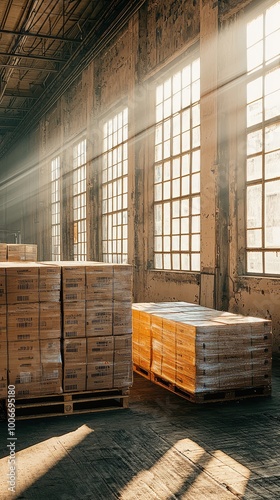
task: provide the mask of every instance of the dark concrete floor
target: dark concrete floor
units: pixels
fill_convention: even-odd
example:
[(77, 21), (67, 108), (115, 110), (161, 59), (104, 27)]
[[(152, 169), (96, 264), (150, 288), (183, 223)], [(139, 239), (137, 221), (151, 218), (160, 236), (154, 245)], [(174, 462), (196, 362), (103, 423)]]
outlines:
[(16, 422), (16, 463), (16, 494), (8, 493), (8, 473), (7, 422), (0, 422), (0, 499), (53, 500), (111, 500), (119, 498), (125, 500), (162, 500), (185, 499), (203, 500), (244, 499), (280, 499), (280, 357), (273, 360), (273, 384), (272, 396), (236, 401), (198, 405), (185, 400), (135, 374), (129, 408), (96, 413), (21, 421)]

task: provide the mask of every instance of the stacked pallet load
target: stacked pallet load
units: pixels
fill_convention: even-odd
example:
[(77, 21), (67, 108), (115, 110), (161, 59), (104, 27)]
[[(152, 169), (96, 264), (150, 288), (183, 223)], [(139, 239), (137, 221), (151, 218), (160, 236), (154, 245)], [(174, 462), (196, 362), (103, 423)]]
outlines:
[(0, 383), (0, 398), (7, 399), (7, 385), (15, 386), (15, 394), (17, 402), (16, 410), (24, 412), (16, 418), (24, 418), (29, 415), (28, 408), (40, 410), (51, 415), (79, 412), (96, 411), (94, 405), (106, 400), (108, 409), (115, 407), (127, 408), (129, 389), (132, 384), (132, 268), (128, 265), (93, 262), (67, 262), (12, 263), (8, 262), (0, 264), (0, 358), (1, 362)]
[[(271, 321), (263, 319), (214, 310), (194, 304), (178, 302), (179, 303), (133, 304), (133, 356), (134, 370), (144, 376), (194, 402), (201, 402), (271, 394), (271, 375), (272, 341)], [(145, 342), (145, 364), (141, 359), (141, 349)], [(150, 360), (148, 366), (147, 359), (148, 337), (150, 342)], [(145, 327), (143, 334), (141, 327), (144, 321)]]
[(19, 263), (6, 263), (0, 267), (2, 277), (4, 277), (6, 288), (4, 296), (6, 313), (6, 323), (8, 364), (8, 383), (15, 386), (15, 396), (20, 397), (27, 397), (35, 395), (45, 395), (51, 393), (58, 393), (62, 391), (62, 364), (60, 348), (60, 319), (61, 315), (59, 299), (60, 279), (60, 270), (55, 266), (46, 266), (31, 262), (27, 264)]

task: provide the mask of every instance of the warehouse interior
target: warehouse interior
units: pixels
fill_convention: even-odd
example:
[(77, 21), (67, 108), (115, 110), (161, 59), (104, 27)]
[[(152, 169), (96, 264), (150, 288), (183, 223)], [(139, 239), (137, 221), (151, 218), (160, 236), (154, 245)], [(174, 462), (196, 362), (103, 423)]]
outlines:
[[(6, 479), (0, 479), (1, 498), (120, 499), (271, 499), (280, 497), (279, 449), (280, 281), (280, 0), (113, 0), (3, 0), (0, 4), (0, 243), (36, 245), (38, 262), (91, 262), (132, 266), (132, 303), (185, 303), (267, 321), (271, 325), (272, 391), (270, 396), (196, 404), (148, 380), (146, 371), (134, 372), (128, 407), (93, 413), (17, 422), (17, 493), (8, 492)], [(6, 422), (1, 421), (0, 469), (6, 477), (7, 459)]]

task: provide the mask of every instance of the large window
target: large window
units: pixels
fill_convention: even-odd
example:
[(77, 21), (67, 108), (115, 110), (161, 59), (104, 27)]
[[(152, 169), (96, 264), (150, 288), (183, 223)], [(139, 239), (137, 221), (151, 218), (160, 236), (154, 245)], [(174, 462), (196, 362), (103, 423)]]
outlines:
[(104, 123), (103, 132), (102, 180), (102, 253), (104, 262), (123, 263), (127, 263), (128, 259), (128, 152), (128, 109), (126, 108)]
[(280, 49), (280, 2), (277, 2), (247, 24), (247, 157), (246, 180), (246, 220), (247, 272), (257, 274), (280, 274), (280, 69), (279, 65)]
[(55, 157), (51, 162), (51, 217), (52, 225), (51, 223), (52, 233), (52, 249), (51, 247), (52, 255), (52, 260), (56, 261), (60, 259), (60, 157)]
[(156, 87), (155, 160), (154, 171), (154, 269), (192, 271), (200, 271), (200, 265), (200, 63), (199, 59), (195, 59)]
[(87, 256), (86, 241), (86, 141), (85, 139), (74, 146), (73, 151), (73, 204), (74, 214), (73, 218), (74, 222), (74, 260), (81, 261), (86, 260)]

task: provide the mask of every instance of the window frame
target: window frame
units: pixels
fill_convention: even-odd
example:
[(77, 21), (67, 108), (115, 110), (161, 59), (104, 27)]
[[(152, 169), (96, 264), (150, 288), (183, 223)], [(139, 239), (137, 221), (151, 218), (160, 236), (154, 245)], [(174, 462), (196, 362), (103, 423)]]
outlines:
[[(51, 252), (52, 260), (59, 261), (61, 257), (61, 156), (57, 155), (51, 159)], [(58, 247), (58, 252), (54, 252), (54, 239), (56, 239), (60, 242), (56, 246)], [(58, 220), (53, 224), (54, 218)], [(56, 198), (53, 202), (53, 195)]]
[[(280, 209), (280, 175), (269, 177), (265, 171), (266, 159), (273, 150), (266, 150), (266, 131), (278, 123), (280, 132), (280, 113), (269, 117), (265, 116), (266, 110), (265, 101), (270, 94), (266, 92), (266, 78), (276, 70), (280, 70), (280, 52), (268, 63), (265, 58), (266, 42), (268, 37), (265, 31), (265, 16), (270, 8), (278, 3), (280, 9), (280, 2), (270, 2), (248, 14), (245, 25), (246, 60), (245, 97), (245, 134), (246, 138), (245, 147), (245, 170), (244, 179), (245, 191), (244, 214), (245, 274), (249, 276), (264, 277), (271, 276), (280, 277), (280, 270), (275, 274), (275, 263), (268, 266), (266, 262), (267, 255), (280, 253), (280, 241), (278, 247), (266, 244), (267, 225), (266, 220), (266, 197), (265, 192), (272, 183), (278, 182), (279, 186), (277, 193), (278, 197), (277, 205)], [(248, 63), (247, 54), (253, 45), (248, 45), (248, 26), (259, 18), (262, 23), (262, 35), (260, 39), (263, 43), (262, 58), (259, 65), (248, 69)], [(260, 256), (259, 270), (250, 269), (249, 255)], [(256, 209), (256, 200), (259, 195), (261, 201), (260, 214)], [(259, 139), (261, 147), (254, 150), (253, 141), (255, 133), (255, 144)], [(255, 99), (248, 99), (248, 89), (251, 85), (251, 94), (255, 93)], [(249, 243), (249, 237), (254, 238), (254, 233), (260, 241)], [(251, 144), (251, 150), (248, 151), (249, 135), (252, 139)], [(280, 156), (280, 143), (278, 148), (274, 149)], [(248, 194), (254, 191), (251, 202)], [(280, 32), (280, 22), (278, 22), (278, 37)], [(257, 89), (257, 81), (261, 88), (261, 92)], [(280, 84), (276, 90), (280, 96)], [(259, 224), (251, 222), (259, 218)], [(254, 122), (254, 107), (257, 111)], [(248, 116), (252, 120), (248, 125)], [(259, 120), (257, 114), (262, 115)], [(279, 112), (280, 101), (277, 108)], [(277, 228), (280, 225), (279, 219)], [(255, 91), (253, 83), (255, 81)], [(250, 265), (253, 266), (253, 260)], [(251, 172), (249, 167), (251, 164)]]
[(128, 134), (129, 122), (129, 109), (127, 104), (124, 104), (105, 116), (102, 122), (102, 149), (100, 167), (101, 213), (101, 251), (102, 261), (112, 263), (128, 263), (128, 239), (129, 187), (129, 138)]
[[(151, 198), (149, 203), (152, 213), (152, 221), (150, 225), (149, 233), (151, 234), (150, 241), (152, 241), (152, 251), (149, 251), (149, 268), (156, 272), (171, 273), (177, 273), (200, 274), (201, 256), (200, 239), (201, 241), (201, 207), (197, 214), (193, 214), (190, 210), (189, 217), (199, 217), (199, 231), (191, 231), (191, 226), (189, 232), (189, 242), (191, 242), (192, 237), (197, 239), (199, 247), (198, 251), (192, 250), (189, 243), (188, 255), (190, 259), (190, 264), (184, 268), (180, 262), (179, 268), (171, 264), (170, 268), (161, 267), (156, 267), (155, 262), (155, 258), (156, 252), (163, 257), (164, 251), (155, 251), (155, 238), (157, 237), (155, 229), (155, 217), (154, 212), (156, 206), (161, 206), (163, 211), (163, 202), (166, 200), (155, 200), (154, 183), (155, 168), (157, 164), (154, 151), (156, 143), (155, 137), (158, 124), (163, 123), (166, 117), (160, 122), (156, 120), (156, 89), (170, 78), (173, 78), (184, 69), (197, 62), (199, 70), (199, 98), (185, 107), (182, 107), (174, 113), (169, 115), (171, 120), (176, 116), (180, 115), (195, 106), (200, 106), (201, 101), (200, 88), (200, 57), (198, 47), (190, 49), (187, 54), (183, 54), (179, 61), (173, 62), (166, 67), (159, 74), (155, 76), (150, 94), (151, 109), (154, 110), (153, 127), (153, 133), (150, 142), (150, 152), (149, 156), (151, 165), (149, 176), (149, 190)], [(200, 186), (201, 170), (200, 159), (201, 161), (201, 144), (199, 139), (199, 146), (191, 147), (185, 151), (173, 155), (172, 152), (168, 159), (161, 161), (173, 161), (185, 155), (198, 151), (199, 153), (199, 167), (198, 171), (193, 171), (190, 165), (189, 178), (190, 180), (194, 174), (199, 176), (199, 190), (196, 192), (191, 192), (191, 186), (188, 195), (182, 195), (182, 165), (180, 166), (181, 172), (178, 178), (180, 183), (180, 196), (173, 197), (172, 192), (169, 201), (171, 203), (186, 199), (191, 203), (191, 200), (199, 199), (199, 205), (201, 198), (201, 190)], [(161, 234), (162, 240), (166, 236), (174, 239), (179, 236), (180, 250), (171, 249), (169, 253), (171, 259), (173, 255), (178, 254), (181, 260), (184, 251), (182, 248), (182, 231), (175, 234), (171, 229), (169, 235)], [(190, 258), (194, 255), (198, 255), (198, 266), (192, 266)], [(192, 128), (192, 121), (190, 117), (190, 126), (189, 130), (191, 135), (195, 127)], [(198, 125), (199, 129), (201, 125), (200, 112)], [(182, 139), (180, 134), (179, 138), (180, 144)], [(180, 218), (179, 225), (182, 222)]]
[(83, 261), (87, 260), (87, 140), (85, 136), (72, 145), (72, 188), (73, 190), (72, 195), (73, 217), (73, 257), (75, 261)]

